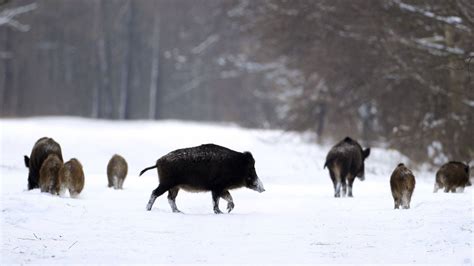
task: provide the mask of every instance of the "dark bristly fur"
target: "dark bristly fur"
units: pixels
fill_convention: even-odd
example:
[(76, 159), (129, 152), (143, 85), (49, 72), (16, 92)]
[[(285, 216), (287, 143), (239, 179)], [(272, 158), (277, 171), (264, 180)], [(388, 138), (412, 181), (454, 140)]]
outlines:
[(411, 170), (410, 170), (401, 162), (395, 169), (392, 174), (390, 180), (390, 185), (392, 193), (394, 200), (394, 208), (398, 209), (400, 205), (405, 209), (409, 209), (412, 195), (416, 184), (415, 178)]
[(59, 171), (63, 164), (62, 160), (55, 154), (49, 154), (45, 161), (43, 163), (40, 169), (39, 182), (39, 186), (42, 192), (49, 192), (54, 195), (58, 195), (57, 187), (59, 176)]
[(455, 193), (457, 188), (461, 188), (463, 190), (465, 186), (470, 186), (471, 184), (469, 179), (470, 175), (470, 170), (469, 165), (456, 161), (452, 161), (447, 163), (440, 167), (436, 174), (436, 178), (434, 188), (434, 192), (437, 192), (438, 189), (444, 188), (444, 192), (450, 192)]
[(110, 160), (107, 166), (108, 186), (109, 187), (114, 187), (114, 189), (123, 189), (123, 183), (127, 175), (128, 170), (128, 166), (126, 160), (121, 156), (117, 154), (115, 154)]
[(39, 187), (39, 172), (41, 167), (43, 163), (50, 154), (56, 154), (62, 163), (63, 161), (62, 154), (60, 145), (55, 141), (52, 138), (44, 137), (38, 140), (35, 144), (32, 150), (30, 157), (24, 155), (25, 166), (29, 168), (28, 181), (28, 190), (34, 189)]
[(206, 144), (200, 146), (176, 150), (158, 159), (155, 166), (148, 167), (141, 171), (140, 175), (149, 170), (154, 168), (158, 168), (159, 185), (152, 193), (146, 209), (151, 210), (153, 204), (157, 197), (168, 191), (168, 200), (173, 212), (179, 212), (176, 206), (175, 199), (178, 193), (179, 189), (196, 192), (205, 191), (211, 191), (215, 213), (221, 213), (218, 207), (219, 198), (222, 198), (228, 202), (227, 208), (229, 212), (233, 209), (234, 205), (232, 198), (228, 190), (242, 187), (246, 187), (260, 192), (264, 191), (263, 186), (257, 176), (254, 166), (255, 162), (251, 153), (247, 152), (242, 153), (231, 150), (227, 148), (212, 144)]
[(324, 169), (327, 165), (332, 180), (335, 192), (335, 197), (341, 197), (340, 191), (342, 186), (342, 196), (346, 196), (346, 179), (349, 187), (347, 195), (351, 198), (353, 196), (352, 191), (352, 186), (356, 175), (362, 182), (365, 177), (365, 168), (364, 161), (370, 154), (370, 148), (363, 150), (359, 143), (349, 137), (347, 137), (335, 145), (329, 152), (326, 158)]
[(59, 186), (58, 190), (60, 195), (63, 195), (67, 188), (71, 197), (76, 197), (82, 190), (84, 186), (84, 181), (85, 181), (83, 169), (81, 163), (77, 159), (73, 158), (65, 163), (59, 172)]

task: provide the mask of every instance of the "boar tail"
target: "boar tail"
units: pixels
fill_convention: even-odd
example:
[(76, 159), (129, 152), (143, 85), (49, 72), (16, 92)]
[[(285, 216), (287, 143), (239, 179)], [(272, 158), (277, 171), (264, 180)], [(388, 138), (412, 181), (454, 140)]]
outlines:
[(145, 172), (151, 169), (157, 168), (157, 165), (149, 167), (148, 167), (142, 170), (139, 175), (140, 176)]

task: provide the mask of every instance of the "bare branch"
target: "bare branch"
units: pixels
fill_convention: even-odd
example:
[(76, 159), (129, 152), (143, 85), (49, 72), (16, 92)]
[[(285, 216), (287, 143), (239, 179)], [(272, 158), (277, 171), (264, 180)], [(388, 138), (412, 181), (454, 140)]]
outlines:
[(471, 32), (470, 28), (462, 24), (462, 20), (460, 17), (454, 16), (441, 16), (429, 11), (416, 6), (404, 3), (400, 0), (392, 0), (393, 3), (397, 4), (400, 9), (410, 12), (419, 14), (425, 17), (437, 20), (438, 21), (451, 25), (461, 30), (468, 31), (466, 32)]
[(5, 25), (9, 25), (18, 30), (24, 32), (29, 30), (31, 28), (27, 25), (23, 24), (18, 21), (14, 19), (14, 17), (24, 13), (29, 12), (36, 9), (37, 8), (37, 4), (36, 3), (32, 3), (27, 5), (8, 9), (3, 10), (0, 14), (0, 26)]

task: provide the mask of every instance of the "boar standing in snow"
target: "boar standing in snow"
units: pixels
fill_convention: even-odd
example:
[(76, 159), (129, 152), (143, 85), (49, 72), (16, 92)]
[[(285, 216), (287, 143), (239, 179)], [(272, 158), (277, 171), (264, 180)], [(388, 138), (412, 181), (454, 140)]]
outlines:
[(34, 189), (39, 187), (39, 175), (40, 169), (43, 163), (50, 154), (55, 154), (61, 161), (63, 161), (61, 149), (60, 145), (55, 141), (52, 138), (44, 137), (38, 140), (35, 144), (32, 150), (30, 157), (24, 156), (25, 167), (29, 168), (28, 181), (28, 190)]
[(356, 176), (362, 181), (365, 179), (365, 171), (364, 160), (370, 155), (370, 148), (363, 150), (359, 143), (349, 137), (347, 137), (331, 148), (327, 156), (324, 167), (328, 167), (331, 179), (332, 180), (335, 192), (335, 197), (340, 197), (340, 191), (342, 186), (342, 196), (346, 196), (346, 179), (348, 184), (348, 191), (347, 195), (351, 197), (353, 196), (352, 191), (352, 186)]
[(415, 178), (411, 170), (410, 170), (401, 162), (395, 169), (392, 174), (390, 179), (390, 183), (393, 199), (394, 197), (394, 208), (398, 209), (400, 205), (405, 209), (410, 209), (410, 203), (411, 199), (415, 186)]
[(141, 171), (140, 176), (146, 171), (154, 168), (158, 168), (159, 186), (152, 193), (146, 208), (149, 211), (152, 207), (157, 197), (168, 191), (168, 200), (173, 212), (180, 212), (177, 207), (175, 200), (179, 190), (182, 189), (186, 191), (197, 192), (212, 191), (213, 209), (216, 214), (222, 213), (218, 206), (220, 197), (228, 202), (227, 209), (229, 213), (235, 207), (229, 190), (238, 188), (245, 187), (261, 192), (265, 191), (262, 183), (258, 177), (255, 170), (255, 160), (250, 152), (246, 152), (240, 153), (227, 148), (212, 144), (206, 144), (200, 146), (176, 150), (158, 159), (155, 166), (149, 167)]
[(470, 186), (471, 184), (469, 179), (470, 175), (470, 170), (469, 166), (461, 162), (452, 161), (445, 164), (438, 170), (436, 174), (436, 178), (434, 188), (434, 192), (436, 192), (440, 189), (444, 188), (444, 192), (450, 192), (455, 193), (458, 187), (462, 192), (465, 186)]
[(49, 192), (54, 195), (58, 195), (59, 172), (63, 164), (62, 160), (55, 154), (49, 154), (47, 158), (44, 161), (40, 169), (39, 180), (39, 186), (42, 192)]
[(77, 159), (73, 158), (65, 163), (59, 172), (59, 194), (63, 196), (67, 188), (71, 197), (77, 197), (82, 190), (84, 186), (84, 174), (82, 166), (80, 162)]
[(123, 187), (123, 183), (127, 175), (128, 170), (128, 166), (126, 161), (122, 156), (115, 154), (110, 160), (108, 163), (107, 168), (108, 183), (108, 187), (114, 187), (114, 189), (122, 189)]

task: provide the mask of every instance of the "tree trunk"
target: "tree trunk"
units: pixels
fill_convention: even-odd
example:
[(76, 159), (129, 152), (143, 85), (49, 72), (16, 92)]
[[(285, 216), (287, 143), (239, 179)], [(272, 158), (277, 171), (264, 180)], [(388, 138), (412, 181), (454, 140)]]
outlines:
[(160, 38), (160, 27), (159, 16), (154, 17), (153, 41), (152, 42), (152, 56), (151, 73), (150, 78), (149, 101), (149, 109), (148, 118), (152, 120), (155, 119), (156, 115), (157, 92), (158, 88), (159, 68), (160, 46), (159, 42)]
[(125, 50), (125, 57), (123, 66), (122, 71), (122, 79), (120, 92), (119, 105), (119, 112), (118, 118), (122, 120), (122, 119), (126, 119), (129, 117), (128, 110), (128, 103), (129, 91), (132, 84), (131, 82), (132, 78), (132, 66), (133, 41), (134, 21), (134, 1), (128, 1), (127, 12), (127, 16), (126, 16), (128, 32), (127, 40)]

